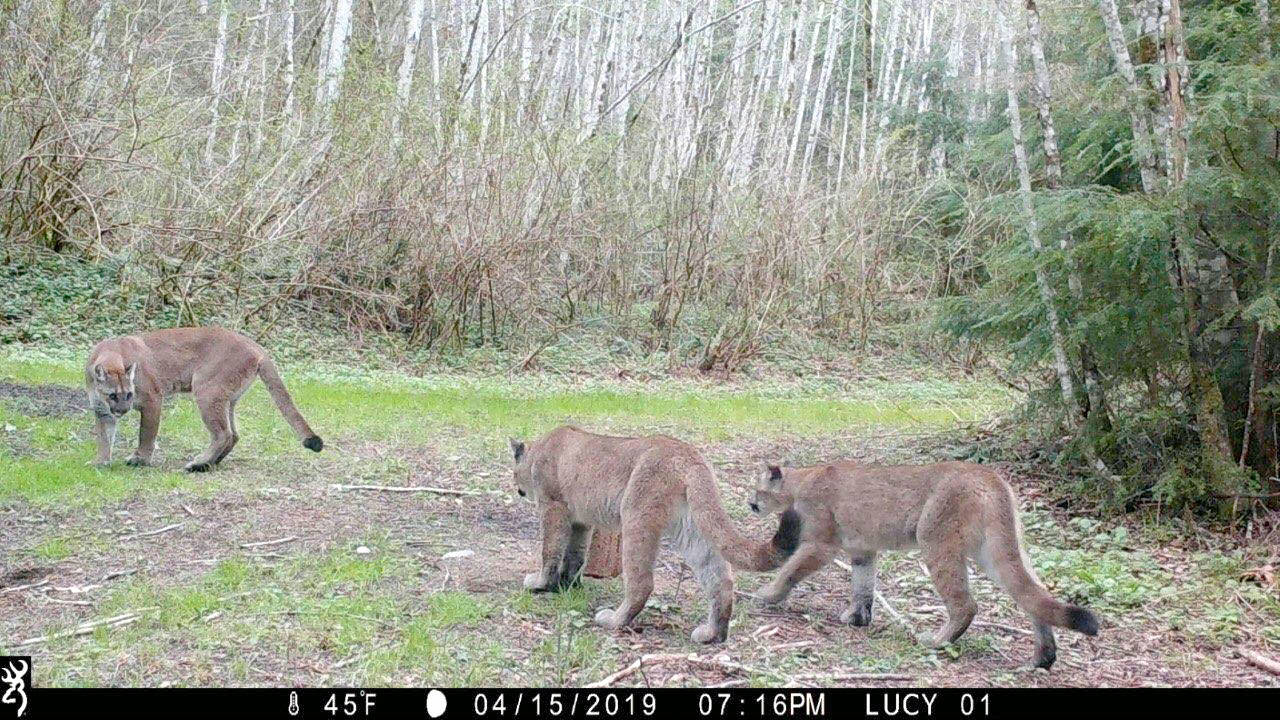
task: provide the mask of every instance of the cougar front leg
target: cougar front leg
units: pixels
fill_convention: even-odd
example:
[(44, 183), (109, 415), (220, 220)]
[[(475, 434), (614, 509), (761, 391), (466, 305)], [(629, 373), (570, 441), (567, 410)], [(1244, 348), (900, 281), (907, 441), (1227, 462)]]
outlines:
[(856, 626), (867, 626), (871, 623), (876, 581), (876, 553), (872, 552), (858, 553), (851, 553), (852, 576), (851, 581), (851, 607), (841, 615), (841, 623), (850, 623)]
[(140, 406), (140, 426), (138, 447), (131, 457), (126, 461), (129, 466), (145, 466), (151, 464), (155, 448), (155, 442), (158, 430), (162, 405), (160, 401), (156, 399), (143, 401)]
[(567, 506), (563, 503), (547, 501), (541, 504), (542, 551), (540, 570), (525, 576), (523, 583), (524, 588), (536, 592), (543, 592), (559, 588), (562, 563), (573, 534)]
[(97, 453), (93, 464), (104, 465), (110, 462), (112, 457), (112, 451), (118, 428), (117, 418), (108, 411), (94, 409), (96, 418), (94, 432), (97, 443)]
[(829, 545), (812, 542), (804, 542), (779, 570), (776, 578), (755, 593), (755, 599), (766, 604), (775, 604), (780, 602), (789, 594), (796, 584), (829, 562), (835, 554), (835, 548)]

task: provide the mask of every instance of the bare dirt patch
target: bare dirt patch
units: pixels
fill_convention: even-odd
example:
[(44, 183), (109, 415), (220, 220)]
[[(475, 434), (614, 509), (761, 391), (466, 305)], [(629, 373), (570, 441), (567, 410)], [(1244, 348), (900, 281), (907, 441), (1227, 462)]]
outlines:
[(42, 417), (71, 417), (83, 414), (86, 408), (85, 394), (82, 389), (60, 385), (27, 385), (0, 381), (0, 402), (4, 402), (27, 415)]

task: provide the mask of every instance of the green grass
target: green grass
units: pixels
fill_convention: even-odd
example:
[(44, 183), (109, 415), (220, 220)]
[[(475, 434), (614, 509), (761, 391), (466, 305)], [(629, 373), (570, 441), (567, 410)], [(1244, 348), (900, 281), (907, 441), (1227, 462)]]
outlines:
[[(103, 518), (74, 527), (37, 525), (21, 547), (0, 548), (0, 564), (74, 567), (82, 555), (110, 559), (110, 567), (134, 567), (143, 546), (114, 542), (113, 509), (175, 513), (170, 496), (244, 500), (249, 514), (236, 520), (256, 538), (271, 537), (251, 509), (280, 487), (333, 502), (365, 502), (362, 497), (325, 495), (328, 482), (399, 484), (425, 466), (456, 465), (452, 483), (486, 491), (507, 483), (504, 435), (530, 437), (569, 420), (607, 432), (669, 432), (703, 444), (787, 438), (795, 460), (818, 460), (866, 429), (935, 431), (991, 415), (1007, 403), (1002, 392), (980, 382), (871, 379), (852, 385), (821, 378), (782, 382), (742, 381), (728, 388), (697, 380), (661, 380), (646, 384), (533, 375), (515, 377), (411, 376), (310, 365), (286, 374), (295, 399), (329, 446), (319, 456), (303, 450), (258, 383), (240, 404), (241, 445), (223, 467), (207, 475), (188, 476), (177, 469), (204, 446), (206, 435), (189, 398), (170, 401), (161, 427), (162, 468), (91, 467), (90, 417), (31, 417), (19, 403), (0, 403), (0, 502), (25, 514)], [(209, 544), (213, 565), (187, 564), (173, 575), (143, 571), (87, 595), (96, 605), (57, 615), (87, 620), (137, 611), (137, 623), (52, 642), (39, 649), (48, 685), (252, 685), (564, 685), (600, 678), (633, 660), (636, 652), (706, 652), (687, 640), (706, 602), (686, 575), (681, 592), (656, 592), (635, 635), (602, 633), (591, 620), (596, 609), (619, 600), (621, 580), (591, 581), (562, 593), (534, 595), (519, 589), (519, 575), (532, 558), (487, 557), (513, 576), (473, 591), (436, 561), (440, 554), (470, 542), (453, 508), (484, 501), (508, 526), (481, 529), (489, 551), (505, 552), (523, 538), (511, 535), (512, 510), (503, 494), (470, 498), (414, 497), (424, 522), (384, 530), (367, 524), (324, 539), (325, 550), (303, 549), (317, 537), (279, 548), (285, 557), (245, 557), (235, 545)], [(1136, 627), (1180, 639), (1147, 660), (1197, 673), (1214, 672), (1213, 653), (1244, 640), (1280, 644), (1280, 603), (1272, 590), (1240, 579), (1261, 561), (1249, 551), (1186, 553), (1176, 571), (1152, 552), (1177, 537), (1169, 524), (1099, 522), (1026, 505), (1023, 515), (1032, 563), (1056, 596), (1093, 607), (1105, 618), (1104, 637)], [(827, 569), (822, 593), (802, 593), (785, 607), (789, 623), (817, 630), (823, 642), (774, 656), (749, 651), (785, 638), (746, 642), (741, 661), (762, 671), (741, 678), (754, 686), (772, 685), (791, 675), (834, 668), (863, 672), (905, 672), (927, 682), (934, 674), (1026, 654), (1028, 641), (976, 627), (954, 647), (930, 651), (882, 611), (871, 628), (855, 630), (834, 625), (831, 609), (846, 604), (847, 579)], [(887, 596), (920, 632), (935, 628), (941, 613), (913, 606), (938, 602), (915, 553), (889, 552), (880, 561)], [(71, 353), (0, 355), (0, 380), (77, 385), (81, 369)], [(1025, 627), (1025, 619), (987, 578), (976, 578), (974, 585), (984, 617)], [(773, 619), (744, 601), (735, 607), (731, 634), (740, 639)], [(122, 425), (118, 459), (132, 451), (138, 421), (133, 413)], [(875, 450), (906, 459), (930, 453), (898, 440)], [(1022, 668), (980, 679), (1017, 685), (1028, 677)], [(39, 622), (41, 634), (69, 630), (72, 620)], [(742, 572), (738, 588), (748, 592), (768, 578)], [(212, 502), (186, 522), (199, 526), (215, 511)], [(144, 546), (163, 553), (165, 535)]]
[[(329, 367), (288, 376), (292, 394), (309, 421), (338, 452), (348, 442), (451, 443), (463, 450), (493, 452), (506, 436), (533, 437), (566, 422), (627, 432), (669, 432), (709, 443), (750, 432), (770, 437), (783, 433), (833, 434), (867, 428), (944, 428), (986, 417), (999, 405), (1001, 394), (981, 385), (966, 398), (954, 383), (927, 381), (893, 384), (874, 380), (876, 400), (827, 386), (816, 398), (809, 387), (750, 386), (732, 391), (683, 382), (642, 386), (613, 383), (580, 384), (536, 376), (527, 381), (460, 377), (417, 378), (382, 373), (365, 376)], [(215, 487), (229, 477), (224, 471), (194, 480), (177, 471), (181, 464), (201, 451), (208, 438), (193, 403), (184, 396), (167, 402), (158, 439), (164, 469), (136, 470), (122, 464), (137, 442), (137, 413), (131, 413), (121, 422), (113, 464), (102, 469), (88, 465), (95, 448), (89, 416), (36, 418), (0, 404), (0, 427), (13, 426), (0, 440), (0, 501), (17, 497), (41, 505), (68, 504), (90, 507), (140, 494)], [(321, 460), (298, 448), (298, 442), (259, 382), (239, 402), (237, 419), (242, 440), (230, 460), (238, 463), (251, 456), (289, 457), (297, 472), (314, 472)], [(0, 378), (19, 382), (79, 385), (82, 371), (72, 359), (11, 352), (0, 359)]]

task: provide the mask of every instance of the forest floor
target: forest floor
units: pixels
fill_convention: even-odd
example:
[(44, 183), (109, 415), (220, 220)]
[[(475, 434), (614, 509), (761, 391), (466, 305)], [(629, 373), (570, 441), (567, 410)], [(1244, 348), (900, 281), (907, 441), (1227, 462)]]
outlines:
[[(933, 377), (721, 382), (681, 378), (642, 382), (613, 378), (366, 375), (338, 368), (292, 366), (286, 378), (301, 409), (327, 442), (318, 456), (300, 447), (258, 383), (240, 404), (241, 443), (223, 465), (207, 475), (184, 475), (179, 468), (207, 439), (189, 398), (171, 400), (161, 427), (159, 467), (134, 470), (121, 462), (136, 442), (136, 413), (123, 424), (115, 464), (101, 469), (87, 465), (93, 447), (76, 363), (70, 357), (11, 351), (0, 355), (0, 654), (32, 654), (39, 686), (302, 685), (342, 686), (579, 685), (600, 681), (647, 655), (662, 654), (616, 680), (617, 685), (1279, 686), (1280, 678), (1256, 669), (1240, 653), (1280, 657), (1280, 611), (1275, 534), (1246, 543), (1143, 515), (1116, 520), (1069, 514), (1049, 502), (1049, 479), (1005, 468), (1021, 499), (1030, 555), (1042, 579), (1058, 597), (1092, 606), (1104, 619), (1096, 640), (1059, 630), (1059, 661), (1050, 672), (1028, 668), (1032, 648), (1028, 620), (984, 576), (974, 575), (980, 618), (956, 646), (930, 651), (913, 640), (942, 621), (941, 605), (915, 553), (886, 553), (880, 565), (880, 591), (895, 612), (878, 603), (871, 627), (854, 629), (837, 621), (847, 602), (847, 572), (834, 564), (800, 585), (781, 608), (762, 608), (746, 597), (766, 576), (743, 572), (728, 643), (708, 648), (687, 640), (706, 604), (675, 553), (661, 553), (650, 605), (629, 630), (606, 633), (590, 621), (596, 608), (617, 603), (621, 580), (586, 580), (582, 587), (551, 596), (521, 591), (521, 577), (535, 567), (539, 533), (534, 507), (516, 496), (509, 474), (506, 436), (530, 437), (566, 421), (616, 433), (668, 432), (695, 442), (718, 469), (724, 504), (744, 529), (765, 538), (772, 522), (751, 517), (744, 507), (757, 464), (768, 459), (803, 463), (838, 457), (907, 462), (971, 455), (974, 436), (1012, 401), (995, 384)], [(429, 486), (468, 494), (347, 490), (334, 485)]]

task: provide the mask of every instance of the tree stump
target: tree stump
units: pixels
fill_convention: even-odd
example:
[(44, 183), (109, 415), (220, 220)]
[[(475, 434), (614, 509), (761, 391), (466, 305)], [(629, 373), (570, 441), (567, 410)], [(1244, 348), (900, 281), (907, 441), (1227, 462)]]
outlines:
[(621, 553), (620, 549), (621, 537), (619, 533), (596, 530), (592, 535), (585, 562), (584, 575), (595, 578), (610, 578), (617, 577), (621, 572)]

